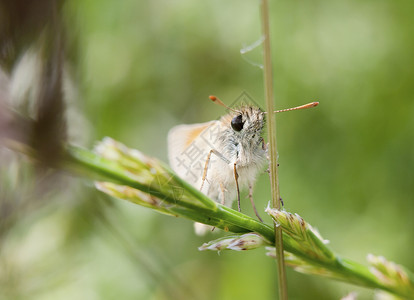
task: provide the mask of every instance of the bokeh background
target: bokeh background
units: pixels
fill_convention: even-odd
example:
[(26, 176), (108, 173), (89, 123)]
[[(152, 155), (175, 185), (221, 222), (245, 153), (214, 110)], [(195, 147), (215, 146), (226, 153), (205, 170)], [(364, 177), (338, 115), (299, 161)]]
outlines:
[[(333, 249), (345, 257), (364, 263), (367, 253), (382, 255), (414, 271), (413, 249), (414, 240), (414, 1), (397, 1), (318, 0), (314, 1), (271, 1), (271, 30), (276, 106), (284, 108), (318, 100), (321, 106), (310, 110), (277, 115), (277, 136), (280, 161), (280, 187), (286, 210), (299, 214), (320, 231), (323, 237), (330, 240)], [(59, 3), (64, 34), (67, 111), (67, 125), (73, 143), (90, 148), (105, 135), (167, 162), (167, 132), (174, 125), (208, 121), (220, 117), (225, 111), (208, 100), (208, 95), (215, 94), (229, 105), (245, 91), (259, 104), (264, 107), (261, 48), (240, 54), (261, 38), (259, 1), (221, 1), (161, 0), (145, 1), (74, 0)], [(27, 160), (2, 149), (1, 173), (0, 299), (275, 299), (277, 295), (276, 263), (264, 255), (264, 249), (240, 253), (234, 252), (211, 253), (198, 251), (197, 247), (221, 233), (200, 237), (194, 235), (192, 222), (158, 214), (147, 209), (109, 197), (94, 190), (92, 182), (63, 174), (41, 177)], [(373, 291), (321, 278), (300, 274), (288, 268), (288, 287), (290, 299), (339, 299), (351, 291), (357, 291), (360, 299), (373, 299)], [(254, 195), (257, 207), (264, 210), (270, 198), (268, 177), (264, 173), (258, 179)], [(17, 80), (25, 74), (14, 71), (23, 60), (25, 51), (21, 51), (4, 69)], [(38, 38), (33, 38), (20, 48), (33, 50)], [(243, 199), (243, 210), (253, 216), (248, 200)], [(36, 187), (40, 180), (48, 183), (41, 192)]]

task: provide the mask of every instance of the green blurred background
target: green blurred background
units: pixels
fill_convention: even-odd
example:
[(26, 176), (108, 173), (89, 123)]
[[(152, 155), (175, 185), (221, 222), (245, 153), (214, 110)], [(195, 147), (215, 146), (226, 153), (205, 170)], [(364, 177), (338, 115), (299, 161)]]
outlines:
[[(277, 109), (317, 100), (321, 105), (311, 110), (277, 115), (281, 191), (286, 210), (297, 213), (319, 230), (324, 238), (329, 239), (334, 250), (345, 257), (364, 263), (368, 253), (384, 256), (413, 270), (414, 218), (414, 9), (414, 1), (330, 1), (271, 1), (271, 32)], [(240, 50), (261, 38), (259, 1), (221, 1), (161, 0), (145, 1), (71, 0), (63, 4), (68, 71), (73, 81), (71, 99), (84, 121), (68, 117), (68, 126), (79, 138), (75, 142), (91, 149), (96, 141), (108, 136), (167, 162), (167, 132), (174, 125), (209, 121), (220, 117), (225, 111), (208, 100), (208, 95), (215, 94), (229, 105), (245, 91), (264, 108), (262, 70), (254, 65), (262, 62), (260, 47), (241, 56)], [(57, 189), (42, 196), (47, 198), (18, 213), (1, 239), (0, 297), (6, 299), (277, 299), (276, 263), (264, 255), (264, 249), (240, 253), (236, 252), (209, 253), (196, 250), (202, 243), (219, 236), (196, 237), (190, 221), (168, 217), (138, 206), (108, 197), (94, 190), (91, 182), (62, 175)], [(288, 269), (288, 287), (290, 299), (339, 299), (351, 291), (357, 291), (360, 299), (373, 299), (373, 291), (325, 279), (304, 275)], [(30, 182), (31, 171), (19, 165), (8, 165), (2, 174), (11, 180), (9, 194), (32, 201), (36, 195), (19, 188), (23, 180)], [(268, 176), (264, 174), (259, 177), (254, 196), (257, 207), (264, 209), (270, 199)], [(248, 200), (242, 202), (243, 211), (253, 216)]]

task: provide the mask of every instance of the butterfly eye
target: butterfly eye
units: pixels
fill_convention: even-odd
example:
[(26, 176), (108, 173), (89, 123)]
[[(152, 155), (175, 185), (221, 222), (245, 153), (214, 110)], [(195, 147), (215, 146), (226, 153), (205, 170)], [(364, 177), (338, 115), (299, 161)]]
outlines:
[(234, 117), (231, 122), (231, 125), (234, 131), (241, 131), (243, 128), (244, 122), (242, 120), (242, 115), (237, 115), (239, 116)]

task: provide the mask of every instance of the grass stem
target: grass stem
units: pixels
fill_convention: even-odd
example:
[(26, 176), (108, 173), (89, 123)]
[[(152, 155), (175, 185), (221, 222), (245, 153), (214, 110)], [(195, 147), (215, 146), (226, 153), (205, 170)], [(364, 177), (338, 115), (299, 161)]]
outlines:
[[(261, 16), (263, 37), (263, 53), (264, 61), (263, 65), (264, 71), (264, 77), (265, 97), (268, 114), (268, 120), (267, 124), (269, 144), (270, 173), (272, 200), (273, 208), (280, 209), (280, 195), (278, 175), (276, 131), (276, 117), (274, 113), (270, 113), (274, 111), (273, 101), (274, 103), (272, 65), (271, 56), (269, 20), (269, 5), (268, 0), (261, 0)], [(276, 255), (278, 270), (279, 299), (288, 299), (287, 290), (286, 272), (284, 260), (283, 241), (282, 228), (275, 223), (275, 243), (277, 255)]]

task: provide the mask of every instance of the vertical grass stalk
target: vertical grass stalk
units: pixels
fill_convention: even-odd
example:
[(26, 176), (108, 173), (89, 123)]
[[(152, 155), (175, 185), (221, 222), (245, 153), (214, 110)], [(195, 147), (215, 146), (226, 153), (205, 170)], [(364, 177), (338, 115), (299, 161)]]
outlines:
[[(264, 60), (263, 64), (264, 70), (264, 80), (265, 96), (268, 120), (267, 124), (269, 144), (269, 154), (270, 164), (269, 168), (270, 172), (271, 189), (272, 197), (272, 204), (273, 208), (280, 209), (280, 195), (278, 175), (276, 131), (276, 114), (272, 113), (274, 110), (273, 77), (272, 70), (269, 23), (269, 7), (268, 0), (261, 0), (261, 17), (263, 37), (263, 54)], [(278, 270), (279, 299), (288, 299), (287, 292), (287, 287), (286, 272), (284, 259), (282, 227), (275, 223), (275, 241)]]

